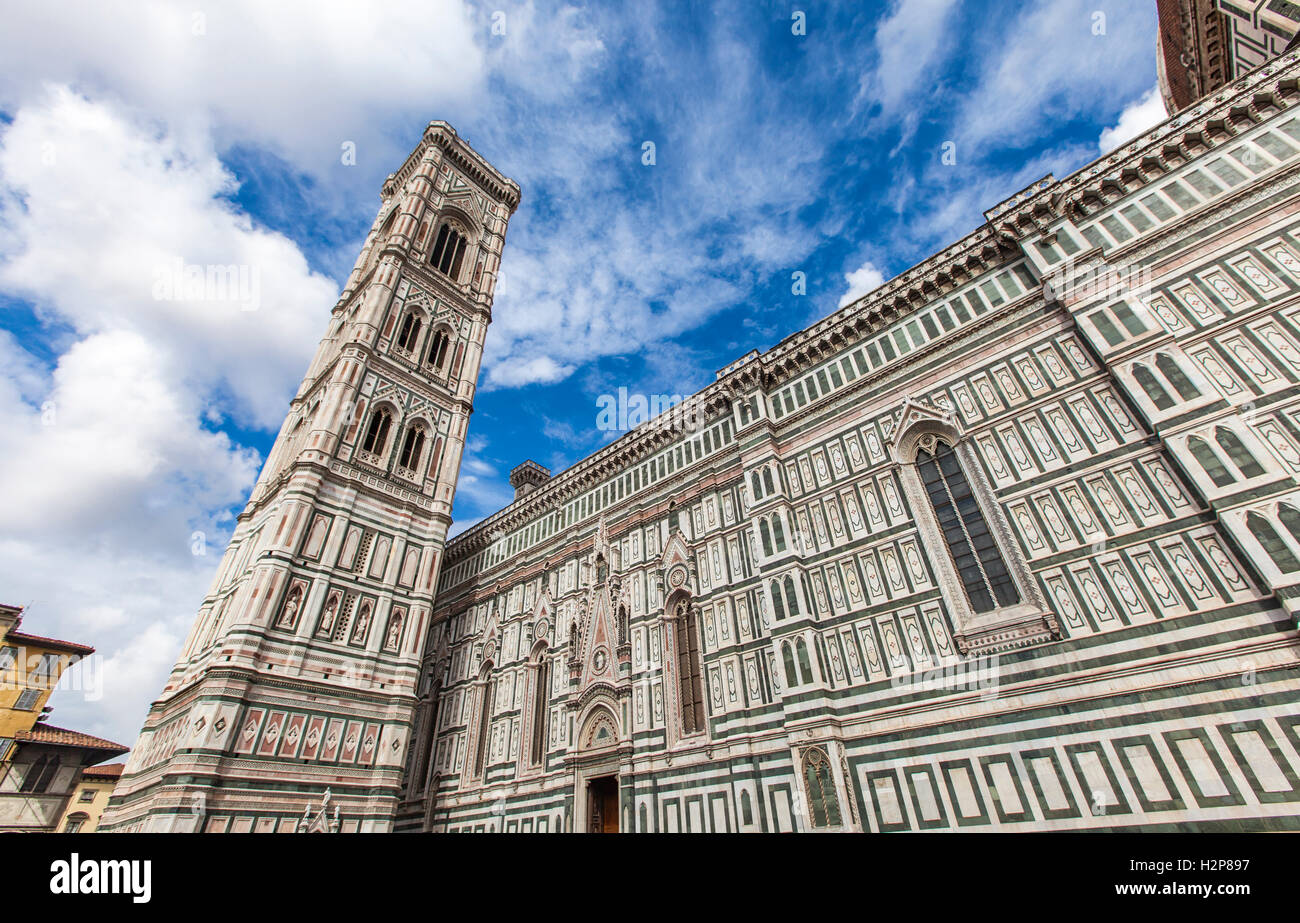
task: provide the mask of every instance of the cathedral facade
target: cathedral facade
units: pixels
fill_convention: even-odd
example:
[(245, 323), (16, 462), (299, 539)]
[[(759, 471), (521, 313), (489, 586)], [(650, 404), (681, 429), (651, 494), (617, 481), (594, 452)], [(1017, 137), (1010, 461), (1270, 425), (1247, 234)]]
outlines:
[(290, 830), (329, 793), (339, 830), (547, 832), (1300, 829), (1300, 56), (1288, 52), (1073, 175), (1042, 180), (989, 210), (979, 230), (770, 350), (741, 357), (689, 401), (693, 412), (652, 419), (557, 476), (530, 462), (514, 471), (515, 502), (447, 542), (450, 507), (506, 223), (519, 192), (439, 122), (384, 190), (383, 208), (165, 692), (153, 708), (104, 822), (115, 829)]

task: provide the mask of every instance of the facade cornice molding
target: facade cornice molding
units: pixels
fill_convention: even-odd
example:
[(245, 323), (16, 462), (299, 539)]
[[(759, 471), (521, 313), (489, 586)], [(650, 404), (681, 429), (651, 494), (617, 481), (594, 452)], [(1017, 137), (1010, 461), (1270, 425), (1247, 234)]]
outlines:
[(503, 175), (472, 148), (448, 122), (435, 120), (429, 123), (420, 142), (399, 169), (385, 180), (383, 187), (385, 201), (413, 175), (430, 147), (435, 147), (461, 171), (497, 202), (506, 205), (512, 215), (521, 199), (521, 189), (515, 181)]

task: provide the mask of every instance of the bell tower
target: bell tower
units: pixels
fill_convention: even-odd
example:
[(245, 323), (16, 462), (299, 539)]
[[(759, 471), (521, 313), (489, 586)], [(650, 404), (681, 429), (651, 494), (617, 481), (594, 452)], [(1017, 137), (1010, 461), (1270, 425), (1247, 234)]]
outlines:
[(383, 185), (381, 207), (229, 544), (209, 593), (159, 699), (152, 706), (100, 829), (123, 831), (291, 831), (327, 794), (342, 831), (391, 830), (407, 758), (420, 668), (508, 221), (520, 201), (520, 188), (485, 161), (446, 122), (434, 121), (405, 162)]

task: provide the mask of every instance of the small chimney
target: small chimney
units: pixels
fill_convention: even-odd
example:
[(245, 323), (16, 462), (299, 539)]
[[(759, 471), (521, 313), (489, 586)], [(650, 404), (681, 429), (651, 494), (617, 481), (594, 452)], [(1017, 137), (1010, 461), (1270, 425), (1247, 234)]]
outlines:
[(515, 490), (515, 501), (519, 500), (549, 480), (551, 476), (550, 470), (531, 460), (527, 460), (511, 471), (509, 481), (511, 485)]

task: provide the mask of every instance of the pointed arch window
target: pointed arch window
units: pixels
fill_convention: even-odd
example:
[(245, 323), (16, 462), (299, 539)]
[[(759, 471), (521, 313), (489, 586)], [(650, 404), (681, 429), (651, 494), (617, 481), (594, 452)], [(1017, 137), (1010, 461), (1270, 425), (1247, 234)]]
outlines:
[(760, 521), (760, 532), (763, 551), (765, 555), (769, 556), (773, 553), (773, 549), (770, 530), (766, 518)]
[(1293, 573), (1300, 569), (1300, 562), (1270, 523), (1263, 517), (1253, 511), (1247, 514), (1247, 528), (1283, 574)]
[(362, 447), (363, 451), (379, 456), (383, 454), (391, 427), (392, 416), (389, 410), (385, 408), (379, 408), (372, 416), (363, 441)]
[(754, 501), (762, 500), (763, 494), (761, 486), (759, 471), (755, 471), (751, 473), (752, 493)]
[(1149, 368), (1141, 364), (1133, 366), (1133, 373), (1134, 377), (1158, 410), (1163, 411), (1170, 409), (1175, 405), (1174, 400), (1156, 378)]
[(694, 607), (686, 603), (679, 603), (677, 612), (678, 622), (677, 653), (681, 711), (682, 734), (687, 735), (703, 731), (705, 722), (700, 650)]
[(399, 330), (399, 334), (396, 343), (399, 348), (409, 352), (413, 352), (421, 329), (422, 323), (416, 311), (410, 311), (406, 315)]
[(545, 756), (548, 730), (547, 723), (550, 686), (550, 664), (543, 651), (539, 658), (535, 676), (535, 681), (530, 749), (530, 765), (538, 766), (542, 764)]
[(408, 428), (399, 457), (399, 465), (404, 468), (412, 470), (416, 469), (422, 456), (425, 440), (425, 432), (423, 427), (418, 425)]
[(430, 341), (427, 357), (427, 364), (437, 370), (441, 370), (449, 348), (450, 340), (448, 333), (440, 329), (434, 335)]
[(793, 579), (790, 575), (786, 575), (783, 579), (782, 583), (784, 590), (787, 611), (791, 616), (795, 616), (799, 614), (801, 610), (797, 598)]
[(800, 684), (795, 665), (793, 646), (788, 642), (784, 642), (782, 646), (783, 662), (787, 688), (792, 688)]
[(466, 236), (449, 223), (444, 223), (439, 229), (430, 262), (441, 272), (454, 281), (459, 279), (466, 246)]
[(973, 611), (978, 614), (1021, 602), (1021, 598), (977, 500), (973, 493), (954, 449), (945, 442), (938, 441), (932, 453), (923, 449), (917, 453), (917, 468)]
[[(495, 696), (495, 679), (489, 678), (483, 687), (480, 708), (475, 754), (474, 773), (475, 777), (481, 777), (484, 773), (487, 750), (487, 738), (490, 728), (491, 715)], [(490, 664), (485, 667), (484, 674), (488, 673), (491, 668)]]
[(775, 492), (773, 476), (769, 467), (763, 471), (763, 479), (766, 492), (771, 493)]
[(1188, 449), (1216, 487), (1225, 487), (1235, 480), (1205, 440), (1198, 436), (1193, 436), (1188, 439)]
[(1199, 397), (1201, 393), (1178, 365), (1172, 357), (1165, 353), (1161, 353), (1156, 356), (1155, 362), (1158, 369), (1171, 384), (1183, 400), (1189, 400)]
[(824, 750), (815, 747), (806, 750), (803, 756), (803, 774), (808, 797), (810, 822), (814, 828), (839, 827), (842, 822), (830, 761)]
[(776, 551), (780, 552), (786, 550), (786, 543), (784, 531), (780, 516), (774, 516), (772, 520), (773, 534), (773, 540)]
[(1217, 427), (1215, 431), (1215, 439), (1244, 477), (1251, 478), (1262, 475), (1266, 472), (1254, 456), (1241, 441), (1235, 432), (1225, 427)]
[(773, 582), (771, 586), (772, 598), (772, 605), (775, 619), (779, 621), (784, 619), (786, 615), (780, 587), (779, 583)]
[(806, 684), (813, 682), (813, 676), (807, 644), (804, 638), (801, 637), (796, 640), (795, 647), (801, 681)]

